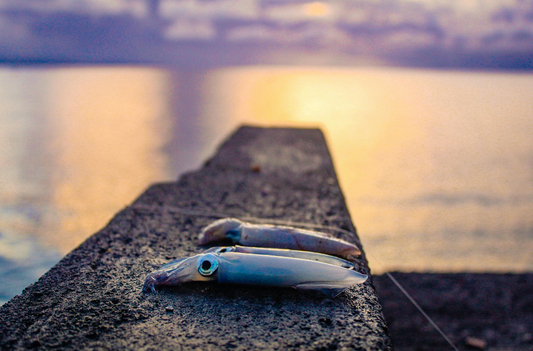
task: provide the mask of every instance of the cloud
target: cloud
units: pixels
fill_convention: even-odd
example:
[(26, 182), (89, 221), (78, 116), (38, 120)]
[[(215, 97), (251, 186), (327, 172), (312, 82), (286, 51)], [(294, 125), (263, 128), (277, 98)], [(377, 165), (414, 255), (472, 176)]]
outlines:
[(435, 35), (432, 33), (421, 31), (413, 31), (404, 30), (398, 31), (390, 32), (382, 36), (382, 41), (381, 45), (389, 50), (399, 49), (400, 48), (404, 50), (408, 48), (413, 48), (426, 47), (430, 46), (435, 45), (436, 41)]
[(216, 31), (211, 21), (203, 19), (185, 18), (176, 20), (164, 30), (164, 34), (165, 38), (173, 40), (179, 39), (184, 40), (213, 40), (216, 36)]
[(147, 14), (146, 0), (0, 0), (0, 10), (4, 10), (11, 11), (16, 10), (20, 11), (25, 10), (45, 14), (50, 14), (59, 12), (68, 13), (104, 15), (118, 15), (127, 13), (139, 17)]
[(226, 39), (231, 42), (252, 42), (275, 41), (279, 34), (276, 30), (266, 25), (262, 24), (257, 25), (239, 26), (229, 29), (226, 35)]
[(191, 0), (178, 1), (172, 0), (161, 0), (160, 13), (161, 17), (168, 19), (185, 18), (200, 18), (205, 20), (228, 19), (258, 19), (260, 10), (257, 2), (248, 0), (222, 0), (206, 2)]
[(3, 45), (9, 44), (11, 45), (19, 43), (23, 41), (30, 36), (31, 32), (28, 26), (25, 22), (4, 14), (5, 15), (0, 15), (0, 45), (5, 44)]
[[(247, 0), (71, 0), (0, 0), (0, 47), (0, 56), (9, 52), (20, 55), (77, 57), (75, 60), (109, 59), (109, 57), (136, 60), (157, 56), (158, 52), (171, 53), (182, 43), (210, 43), (218, 48), (239, 43), (266, 45), (273, 51), (278, 44), (280, 52), (290, 44), (293, 49), (303, 48), (311, 56), (314, 48), (317, 54), (322, 55), (325, 48), (333, 55), (337, 52), (357, 54), (363, 52), (376, 56), (383, 55), (392, 64), (405, 62), (443, 65), (469, 61), (468, 55), (486, 55), (533, 54), (533, 3), (525, 2), (510, 3), (504, 0), (487, 2), (472, 1), (465, 7), (463, 2), (388, 0), (352, 0), (318, 1), (283, 0), (269, 1)], [(143, 48), (155, 52), (151, 56), (142, 52)], [(488, 58), (474, 62), (491, 62)]]
[(316, 1), (317, 2), (297, 3), (290, 3), (283, 5), (272, 6), (265, 9), (264, 14), (265, 20), (276, 22), (283, 24), (292, 24), (311, 21), (318, 22), (334, 22), (338, 20), (338, 6), (333, 3), (320, 2)]

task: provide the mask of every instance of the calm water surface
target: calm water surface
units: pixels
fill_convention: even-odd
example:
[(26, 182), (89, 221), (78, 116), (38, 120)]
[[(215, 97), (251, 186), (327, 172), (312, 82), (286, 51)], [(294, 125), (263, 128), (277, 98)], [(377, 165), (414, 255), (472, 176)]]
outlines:
[(0, 68), (0, 304), (17, 294), (93, 233), (102, 228), (115, 213), (128, 204), (153, 182), (174, 180), (182, 172), (198, 168), (224, 138), (240, 124), (303, 126), (319, 126), (326, 134), (344, 193), (375, 273), (391, 270), (430, 271), (520, 272), (533, 270), (533, 102), (533, 75), (378, 68), (247, 67), (187, 72), (149, 68), (119, 67), (67, 68)]

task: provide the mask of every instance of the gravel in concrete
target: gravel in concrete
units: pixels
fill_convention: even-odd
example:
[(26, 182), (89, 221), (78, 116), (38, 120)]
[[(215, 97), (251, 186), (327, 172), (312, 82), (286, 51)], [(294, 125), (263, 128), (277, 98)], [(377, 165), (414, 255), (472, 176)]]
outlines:
[[(145, 275), (172, 259), (196, 254), (204, 250), (195, 244), (199, 231), (217, 217), (210, 214), (220, 213), (238, 217), (257, 217), (334, 226), (355, 232), (341, 193), (323, 135), (316, 129), (273, 129), (242, 127), (224, 144), (215, 156), (200, 170), (183, 175), (178, 181), (154, 185), (139, 197), (134, 204), (117, 214), (107, 226), (69, 254), (34, 284), (0, 308), (0, 345), (2, 349), (120, 349), (153, 350), (285, 349), (304, 350), (392, 350), (386, 325), (371, 278), (364, 284), (355, 286), (333, 300), (322, 295), (286, 289), (197, 283), (161, 290), (158, 294), (140, 292)], [(369, 271), (364, 257), (356, 262), (359, 271)], [(358, 237), (330, 231), (334, 235), (354, 242)]]

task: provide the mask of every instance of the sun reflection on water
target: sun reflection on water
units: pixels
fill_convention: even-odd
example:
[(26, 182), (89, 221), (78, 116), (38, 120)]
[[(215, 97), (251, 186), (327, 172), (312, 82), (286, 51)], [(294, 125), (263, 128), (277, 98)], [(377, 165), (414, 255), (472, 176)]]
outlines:
[[(39, 244), (21, 238), (34, 237), (65, 254), (102, 227), (115, 213), (128, 204), (153, 182), (174, 180), (179, 173), (201, 165), (227, 135), (242, 123), (262, 125), (320, 127), (325, 133), (345, 197), (376, 274), (384, 270), (447, 271), (521, 271), (533, 269), (533, 220), (530, 215), (533, 201), (532, 160), (533, 107), (530, 97), (533, 87), (533, 75), (443, 72), (397, 69), (289, 67), (240, 67), (193, 72), (180, 72), (142, 68), (74, 68), (46, 70), (22, 74), (11, 72), (0, 81), (20, 83), (15, 93), (0, 92), (0, 98), (8, 108), (0, 112), (5, 128), (5, 151), (0, 156), (8, 170), (1, 175), (7, 185), (0, 194), (3, 201), (0, 221), (5, 231), (0, 254), (22, 246), (17, 257), (30, 255)], [(377, 257), (384, 265), (376, 266), (371, 257)], [(21, 236), (20, 246), (11, 241)]]
[[(204, 115), (218, 116), (219, 120), (248, 121), (266, 125), (315, 126), (324, 128), (346, 199), (367, 250), (382, 262), (383, 266), (373, 266), (375, 273), (390, 269), (453, 271), (518, 271), (530, 269), (533, 265), (529, 255), (533, 252), (533, 243), (516, 243), (529, 235), (533, 227), (529, 214), (533, 197), (533, 186), (523, 177), (531, 177), (530, 162), (532, 151), (527, 134), (533, 132), (531, 101), (525, 96), (533, 90), (533, 76), (527, 75), (440, 72), (384, 69), (250, 67), (221, 70), (210, 73), (207, 98), (218, 109), (206, 108)], [(504, 252), (513, 252), (512, 246), (517, 252), (503, 260)]]
[(57, 157), (57, 165), (53, 174), (53, 189), (52, 201), (62, 214), (59, 232), (50, 232), (46, 239), (65, 254), (82, 241), (85, 233), (93, 233), (100, 229), (116, 211), (127, 205), (145, 189), (147, 185), (156, 180), (167, 179), (166, 159), (161, 151), (170, 138), (168, 131), (168, 118), (165, 77), (163, 72), (146, 69), (75, 68), (57, 71), (50, 76), (50, 93), (54, 98), (49, 100), (50, 123), (54, 125), (53, 143)]
[[(392, 163), (391, 168), (401, 171), (404, 163), (409, 172), (427, 173), (431, 171), (430, 155), (426, 146), (427, 137), (423, 130), (425, 124), (413, 117), (423, 113), (420, 104), (416, 103), (416, 98), (390, 85), (390, 79), (386, 76), (362, 70), (332, 69), (254, 68), (229, 70), (213, 73), (210, 83), (212, 90), (211, 98), (218, 99), (214, 106), (226, 106), (234, 121), (246, 121), (252, 119), (256, 122), (269, 125), (313, 126), (322, 128), (327, 135), (342, 186), (346, 191), (348, 202), (352, 205), (360, 198), (389, 196), (392, 189), (397, 196), (399, 191), (405, 196), (412, 196), (420, 185), (412, 181), (410, 174), (399, 172), (393, 175), (383, 174), (383, 164)], [(220, 95), (218, 88), (222, 83), (233, 86), (231, 96)], [(394, 189), (387, 188), (387, 177), (393, 178), (401, 184)], [(225, 114), (224, 109), (205, 111), (209, 114)], [(416, 85), (405, 90), (417, 90)]]

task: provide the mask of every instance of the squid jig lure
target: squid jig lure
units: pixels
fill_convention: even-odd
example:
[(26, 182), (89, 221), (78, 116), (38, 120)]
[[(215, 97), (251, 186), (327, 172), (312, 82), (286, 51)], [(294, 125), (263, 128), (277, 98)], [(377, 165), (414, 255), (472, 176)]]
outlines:
[(174, 286), (189, 282), (200, 281), (215, 281), (223, 283), (283, 287), (289, 287), (306, 290), (318, 290), (332, 297), (336, 296), (353, 285), (363, 283), (367, 280), (368, 276), (354, 270), (354, 265), (350, 262), (337, 257), (318, 253), (292, 250), (235, 246), (231, 247), (214, 247), (201, 254), (186, 258), (180, 258), (162, 266), (158, 270), (147, 275), (143, 288), (144, 292), (156, 292), (156, 288), (162, 286)]

